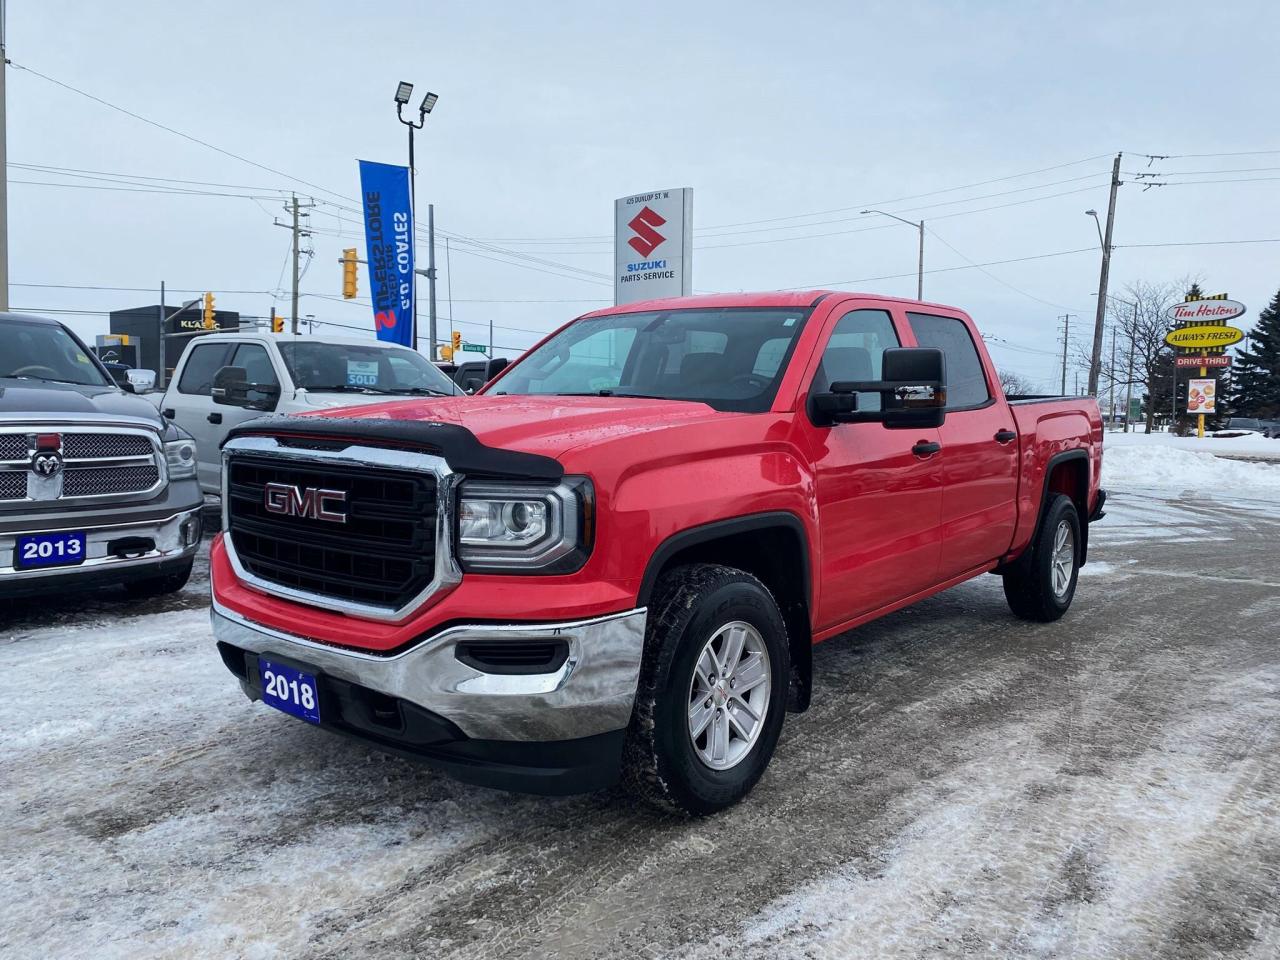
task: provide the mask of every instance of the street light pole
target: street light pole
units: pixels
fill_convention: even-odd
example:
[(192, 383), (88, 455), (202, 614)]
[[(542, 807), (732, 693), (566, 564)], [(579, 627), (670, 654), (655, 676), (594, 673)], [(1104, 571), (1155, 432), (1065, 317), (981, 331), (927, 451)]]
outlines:
[(922, 301), (924, 250), (925, 224), (923, 220), (918, 222), (908, 220), (891, 213), (876, 209), (861, 210), (862, 215), (877, 213), (911, 226), (917, 228), (919, 237), (918, 244), (917, 298)]
[[(411, 239), (416, 249), (416, 171), (414, 151), (415, 131), (423, 128), (427, 116), (434, 107), (438, 99), (436, 94), (428, 92), (420, 104), (418, 121), (406, 120), (403, 115), (403, 106), (407, 104), (412, 94), (413, 87), (411, 83), (400, 81), (395, 96), (398, 120), (408, 128), (408, 161), (411, 185)], [(431, 294), (429, 321), (429, 358), (435, 360), (437, 338), (434, 291), (435, 274), (434, 259), (434, 235), (430, 239), (429, 263), (427, 275)], [(411, 306), (411, 326), (413, 347), (417, 351), (419, 339), (417, 316), (416, 281)]]

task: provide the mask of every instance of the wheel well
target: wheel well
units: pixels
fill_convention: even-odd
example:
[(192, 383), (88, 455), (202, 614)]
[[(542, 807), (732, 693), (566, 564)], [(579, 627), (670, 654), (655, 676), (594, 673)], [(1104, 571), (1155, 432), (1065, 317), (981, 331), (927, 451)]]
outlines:
[(732, 521), (676, 535), (662, 545), (646, 573), (640, 599), (646, 603), (653, 584), (665, 570), (689, 563), (714, 563), (745, 571), (759, 579), (772, 594), (787, 625), (791, 671), (787, 707), (790, 712), (807, 710), (811, 696), (812, 660), (812, 637), (809, 613), (809, 587), (808, 556), (804, 532), (799, 520), (788, 515), (785, 522), (768, 522), (764, 518), (738, 523)]
[(1088, 521), (1089, 461), (1087, 455), (1077, 455), (1063, 458), (1051, 465), (1049, 474), (1046, 480), (1044, 497), (1041, 507), (1041, 516), (1047, 508), (1050, 497), (1055, 494), (1065, 494), (1072, 500), (1077, 510), (1081, 531), (1081, 566), (1086, 561), (1088, 540)]

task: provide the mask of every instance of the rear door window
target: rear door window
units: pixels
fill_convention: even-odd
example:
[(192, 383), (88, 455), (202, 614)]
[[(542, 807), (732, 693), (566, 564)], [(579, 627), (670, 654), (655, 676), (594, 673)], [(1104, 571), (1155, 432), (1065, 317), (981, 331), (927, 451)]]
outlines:
[(178, 384), (178, 392), (184, 394), (211, 396), (214, 376), (221, 367), (228, 365), (228, 358), (235, 345), (226, 343), (193, 344)]
[(991, 397), (979, 353), (965, 323), (956, 318), (917, 313), (908, 313), (908, 319), (919, 346), (941, 349), (945, 358), (947, 385), (947, 410), (959, 410), (983, 406)]

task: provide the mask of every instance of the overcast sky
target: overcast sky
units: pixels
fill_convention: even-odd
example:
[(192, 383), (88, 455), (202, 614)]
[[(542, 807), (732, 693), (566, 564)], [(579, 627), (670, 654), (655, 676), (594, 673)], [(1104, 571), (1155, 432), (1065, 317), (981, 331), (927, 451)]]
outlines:
[[(1279, 8), (1272, 2), (1126, 4), (930, 3), (381, 3), (108, 3), (8, 0), (11, 306), (31, 310), (101, 311), (156, 302), (161, 279), (171, 287), (170, 304), (213, 289), (219, 307), (257, 315), (288, 307), (281, 189), (316, 199), (314, 257), (303, 280), (303, 315), (371, 330), (368, 304), (340, 302), (340, 248), (364, 244), (353, 212), (358, 158), (405, 163), (406, 130), (396, 122), (392, 93), (401, 78), (441, 96), (418, 145), (420, 225), (431, 200), (442, 233), (500, 246), (499, 251), (452, 239), (448, 267), (440, 243), (440, 317), (452, 315), (468, 340), (483, 341), (491, 317), (500, 352), (513, 353), (572, 315), (610, 303), (612, 200), (645, 189), (693, 187), (697, 291), (829, 286), (913, 297), (916, 237), (910, 227), (857, 213), (869, 204), (928, 222), (925, 297), (969, 309), (989, 338), (997, 363), (1056, 390), (1059, 315), (1070, 313), (1082, 334), (1091, 323), (1100, 260), (1090, 206), (1105, 214), (1111, 155), (1124, 150), (1111, 284), (1199, 275), (1207, 292), (1226, 292), (1256, 311), (1280, 288), (1280, 243), (1147, 247), (1127, 245), (1280, 239)], [(272, 173), (146, 124), (39, 78), (23, 66), (279, 172)], [(59, 314), (87, 337), (106, 331), (105, 313)], [(228, 185), (217, 187), (137, 180), (123, 189), (118, 174)], [(1144, 190), (1133, 173), (1164, 173), (1175, 184)], [(1083, 251), (972, 270), (949, 268), (1064, 252)], [(138, 192), (159, 186), (255, 197)], [(144, 287), (137, 292), (21, 285)], [(508, 250), (569, 267), (519, 261)]]

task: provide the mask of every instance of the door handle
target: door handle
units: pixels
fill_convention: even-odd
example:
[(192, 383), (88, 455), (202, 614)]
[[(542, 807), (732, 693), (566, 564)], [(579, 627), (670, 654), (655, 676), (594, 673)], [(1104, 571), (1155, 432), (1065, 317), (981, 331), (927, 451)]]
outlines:
[(163, 416), (168, 419), (172, 420), (175, 415), (175, 410), (172, 408), (166, 408), (161, 411)]
[(941, 444), (934, 441), (919, 441), (911, 448), (913, 454), (918, 457), (926, 457), (941, 451)]
[(1013, 431), (1002, 429), (995, 434), (994, 438), (997, 443), (1004, 444), (1011, 442), (1017, 438), (1017, 434)]
[(223, 416), (221, 412), (212, 412), (207, 415), (207, 421), (212, 424), (221, 424), (223, 420)]

